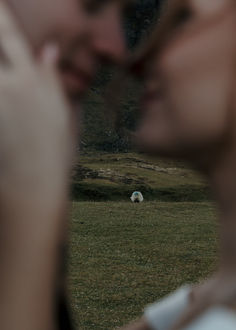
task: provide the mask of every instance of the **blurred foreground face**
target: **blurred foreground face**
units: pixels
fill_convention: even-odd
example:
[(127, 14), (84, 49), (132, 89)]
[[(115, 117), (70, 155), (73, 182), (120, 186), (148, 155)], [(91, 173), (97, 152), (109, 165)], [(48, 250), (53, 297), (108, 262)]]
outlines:
[(120, 0), (107, 1), (95, 0), (80, 0), (84, 17), (86, 22), (86, 28), (84, 31), (83, 36), (68, 47), (67, 51), (61, 59), (60, 67), (64, 83), (70, 96), (80, 96), (86, 91), (94, 77), (98, 68), (101, 63), (112, 63), (121, 64), (125, 60), (126, 54), (126, 49), (124, 33), (122, 25), (123, 18), (124, 2)]
[(60, 56), (60, 70), (63, 82), (69, 95), (81, 95), (86, 91), (92, 80), (101, 61), (118, 62), (123, 62), (125, 55), (125, 41), (122, 26), (122, 17), (125, 1), (121, 0), (113, 0), (107, 1), (93, 0), (7, 0), (18, 18), (32, 46), (38, 50), (49, 43), (53, 43), (59, 46)]
[(218, 147), (230, 132), (233, 117), (232, 104), (235, 91), (235, 40), (236, 14), (234, 1), (226, 0), (192, 0), (186, 1), (169, 1), (169, 11), (156, 32), (153, 40), (140, 62), (144, 69), (144, 77), (146, 85), (146, 90), (143, 102), (143, 118), (137, 133), (137, 139), (142, 148), (167, 156), (182, 156), (186, 157), (201, 156), (201, 153)]
[(35, 48), (39, 47), (49, 40), (60, 43), (60, 48), (65, 41), (71, 42), (72, 38), (77, 38), (79, 33), (83, 33), (83, 27), (85, 22), (85, 18), (83, 15), (82, 6), (78, 0), (25, 0), (6, 0), (20, 21), (22, 27), (32, 46)]

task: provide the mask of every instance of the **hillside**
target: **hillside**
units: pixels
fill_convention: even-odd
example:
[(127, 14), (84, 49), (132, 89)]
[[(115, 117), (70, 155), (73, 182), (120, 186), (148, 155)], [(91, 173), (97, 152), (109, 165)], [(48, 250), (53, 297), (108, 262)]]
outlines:
[(197, 202), (209, 199), (207, 187), (204, 180), (193, 171), (180, 162), (167, 161), (160, 159), (154, 159), (142, 154), (130, 153), (109, 154), (103, 153), (88, 153), (82, 156), (74, 169), (72, 187), (72, 196), (73, 200), (78, 200), (87, 201), (85, 200), (100, 201), (117, 200), (128, 201), (130, 196), (133, 191), (138, 190), (142, 192), (145, 200), (174, 201), (195, 201)]

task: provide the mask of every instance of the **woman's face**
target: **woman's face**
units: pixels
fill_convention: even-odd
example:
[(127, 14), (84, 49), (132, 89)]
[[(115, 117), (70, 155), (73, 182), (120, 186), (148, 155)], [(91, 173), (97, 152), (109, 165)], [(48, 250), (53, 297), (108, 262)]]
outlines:
[(233, 1), (229, 0), (181, 0), (170, 2), (167, 14), (158, 28), (154, 43), (146, 52), (147, 56), (142, 59), (144, 67), (145, 91), (142, 107), (142, 119), (137, 134), (137, 139), (142, 148), (160, 154), (168, 156), (186, 157), (198, 154), (221, 143), (229, 127), (232, 115), (230, 111), (233, 93), (235, 75), (234, 64), (236, 60), (235, 35), (236, 22)]

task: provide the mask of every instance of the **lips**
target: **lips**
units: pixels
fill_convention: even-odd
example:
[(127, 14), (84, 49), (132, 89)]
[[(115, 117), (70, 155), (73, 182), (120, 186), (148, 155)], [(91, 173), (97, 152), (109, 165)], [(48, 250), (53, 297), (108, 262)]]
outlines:
[(141, 105), (144, 110), (148, 107), (154, 102), (156, 103), (161, 102), (162, 96), (162, 94), (160, 90), (147, 90), (144, 94), (141, 100)]

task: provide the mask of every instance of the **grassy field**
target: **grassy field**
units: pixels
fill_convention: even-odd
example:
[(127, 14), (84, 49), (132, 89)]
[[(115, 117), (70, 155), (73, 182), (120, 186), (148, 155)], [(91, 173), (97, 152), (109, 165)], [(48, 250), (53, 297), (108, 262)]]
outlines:
[(134, 190), (141, 190), (147, 201), (155, 200), (168, 202), (175, 201), (181, 201), (200, 202), (208, 199), (208, 190), (205, 181), (192, 170), (188, 168), (180, 162), (165, 161), (148, 157), (142, 154), (131, 153), (119, 154), (96, 154), (92, 153), (80, 157), (79, 163), (75, 168), (72, 189), (72, 196), (74, 200), (81, 201), (122, 201), (127, 201)]
[[(217, 258), (217, 230), (214, 205), (209, 201), (180, 202), (146, 201), (141, 204), (133, 204), (128, 201), (128, 191), (127, 194), (127, 202), (73, 202), (73, 207), (71, 229), (71, 250), (69, 283), (72, 296), (72, 302), (75, 318), (81, 330), (97, 329), (106, 330), (115, 328), (141, 315), (143, 307), (147, 304), (165, 295), (184, 283), (198, 282), (214, 270)], [(181, 185), (184, 180), (185, 185), (200, 187), (203, 183), (194, 179), (194, 174), (185, 169), (181, 169), (188, 177), (182, 177), (178, 174), (174, 175), (165, 171), (160, 173), (166, 176), (166, 182), (160, 175), (155, 177), (153, 172), (147, 174), (152, 182), (162, 180), (163, 185), (171, 187)], [(93, 168), (98, 167), (97, 163), (92, 162)], [(171, 168), (168, 164), (164, 168)]]

